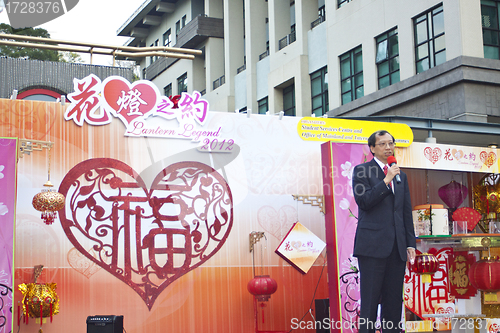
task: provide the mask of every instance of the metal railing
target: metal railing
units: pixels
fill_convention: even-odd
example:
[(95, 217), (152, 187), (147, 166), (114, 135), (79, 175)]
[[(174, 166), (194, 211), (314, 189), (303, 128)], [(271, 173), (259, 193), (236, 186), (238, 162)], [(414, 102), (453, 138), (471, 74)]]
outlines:
[(319, 18), (312, 22), (311, 25), (311, 29), (312, 29), (320, 24), (326, 20), (325, 16), (319, 16)]
[(269, 50), (266, 50), (265, 52), (259, 55), (259, 61), (263, 59), (268, 56), (269, 56)]
[(246, 64), (244, 64), (244, 65), (238, 68), (237, 70), (237, 74), (238, 74), (245, 70), (246, 68)]
[(288, 35), (279, 40), (279, 50), (280, 50), (287, 46), (296, 41), (296, 31), (292, 32)]
[(222, 75), (220, 78), (216, 79), (213, 83), (213, 90), (215, 90), (216, 89), (224, 84), (225, 84), (225, 75)]

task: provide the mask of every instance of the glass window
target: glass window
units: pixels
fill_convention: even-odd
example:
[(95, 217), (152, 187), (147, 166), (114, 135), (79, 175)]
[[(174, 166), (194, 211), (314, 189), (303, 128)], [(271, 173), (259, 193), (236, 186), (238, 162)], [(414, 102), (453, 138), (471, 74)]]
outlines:
[(498, 19), (500, 7), (500, 1), (494, 0), (481, 0), (481, 17), (483, 37), (483, 41), (484, 57), (490, 59), (499, 59), (499, 39), (500, 29)]
[(360, 45), (358, 47), (340, 56), (341, 82), (341, 96), (342, 104), (345, 104), (361, 97), (364, 96), (363, 70), (362, 59), (362, 49)]
[(178, 41), (178, 35), (181, 28), (180, 27), (180, 21), (177, 21), (176, 24), (176, 31), (175, 29), (176, 37), (176, 44)]
[(283, 89), (283, 101), (284, 115), (289, 116), (295, 116), (295, 99), (294, 88), (294, 84), (291, 85)]
[(440, 5), (414, 18), (413, 17), (414, 30), (415, 50), (416, 72), (419, 73), (445, 62), (446, 60), (445, 36), (444, 27), (444, 13), (442, 3)]
[(181, 28), (184, 28), (186, 24), (186, 20), (187, 18), (185, 14), (182, 18), (182, 23)]
[(268, 104), (268, 97), (266, 97), (258, 101), (258, 113), (261, 114), (266, 114), (267, 111), (269, 111)]
[[(158, 58), (158, 56), (151, 56), (150, 59), (150, 64), (153, 64)], [(159, 46), (159, 40), (158, 38), (155, 42), (150, 45), (150, 47), (154, 47)]]
[(179, 94), (179, 95), (183, 92), (187, 92), (187, 73), (184, 73), (182, 76), (178, 77), (177, 81), (178, 85), (178, 90), (177, 94)]
[(164, 46), (169, 47), (171, 46), (171, 29), (168, 29), (163, 35), (163, 44)]
[(311, 79), (311, 85), (312, 107), (312, 113), (318, 117), (322, 116), (327, 113), (329, 109), (328, 102), (328, 80), (327, 67), (323, 67), (323, 68), (315, 72), (310, 75)]
[(164, 96), (168, 97), (171, 96), (172, 96), (172, 85), (171, 83), (169, 84), (168, 85), (164, 87)]
[(375, 38), (377, 44), (376, 49), (377, 53), (376, 58), (378, 81), (378, 88), (381, 89), (395, 83), (400, 81), (399, 74), (399, 59), (398, 36), (398, 28), (394, 28), (380, 35)]

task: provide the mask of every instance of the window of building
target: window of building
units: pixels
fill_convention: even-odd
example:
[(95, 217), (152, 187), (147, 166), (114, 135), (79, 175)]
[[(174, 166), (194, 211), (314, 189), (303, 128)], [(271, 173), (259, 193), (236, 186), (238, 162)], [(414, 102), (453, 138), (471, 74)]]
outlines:
[(168, 97), (171, 96), (172, 96), (172, 85), (171, 83), (169, 84), (168, 85), (164, 87), (164, 96)]
[(187, 73), (184, 73), (183, 75), (177, 78), (178, 88), (178, 92), (179, 96), (182, 92), (187, 92), (188, 89), (187, 84)]
[[(158, 58), (158, 56), (151, 56), (150, 59), (150, 64), (153, 64)], [(150, 45), (150, 47), (160, 46), (159, 45), (159, 41), (158, 38), (155, 42)]]
[(443, 5), (442, 4), (418, 16), (413, 19), (414, 29), (415, 51), (416, 69), (416, 73), (420, 73), (445, 62), (446, 58), (444, 22)]
[(346, 104), (354, 100), (364, 96), (363, 66), (362, 61), (362, 47), (358, 45), (358, 47), (340, 56), (341, 92), (341, 96), (342, 104)]
[(398, 35), (398, 29), (394, 28), (376, 37), (376, 60), (378, 76), (378, 84), (379, 90), (383, 88), (400, 81), (400, 77)]
[(319, 117), (324, 115), (328, 110), (328, 79), (327, 68), (326, 66), (321, 69), (315, 72), (310, 75), (311, 79), (311, 85), (312, 107), (312, 113)]
[(181, 19), (182, 23), (181, 28), (184, 28), (186, 24), (186, 20), (187, 18), (185, 14), (182, 18), (182, 21)]
[(321, 20), (321, 22), (325, 21), (326, 19), (326, 11), (325, 7), (324, 0), (318, 2), (322, 2), (322, 4), (318, 9), (318, 16)]
[(295, 116), (295, 101), (294, 84), (291, 85), (283, 89), (283, 101), (284, 115), (289, 116)]
[(491, 0), (481, 0), (481, 16), (483, 37), (483, 41), (484, 57), (491, 59), (500, 59), (500, 54), (499, 50), (500, 44), (500, 34), (499, 19), (500, 2)]
[(163, 35), (163, 45), (167, 47), (170, 47), (171, 45), (171, 29), (168, 29)]
[(180, 21), (177, 21), (175, 27), (176, 27), (175, 31), (176, 35), (176, 44), (178, 41), (178, 35), (180, 31), (181, 27), (180, 26)]
[(268, 104), (268, 97), (266, 97), (258, 101), (258, 113), (261, 114), (266, 114), (267, 111), (269, 111)]
[(338, 8), (339, 8), (348, 3), (354, 0), (337, 0), (337, 2)]

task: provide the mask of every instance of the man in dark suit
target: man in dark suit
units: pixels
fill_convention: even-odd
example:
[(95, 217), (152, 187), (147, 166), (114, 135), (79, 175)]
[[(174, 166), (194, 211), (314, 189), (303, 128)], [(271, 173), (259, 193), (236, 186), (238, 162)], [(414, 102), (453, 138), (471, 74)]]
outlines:
[[(387, 158), (394, 155), (394, 137), (386, 131), (377, 131), (369, 137), (368, 144), (374, 158), (369, 162), (356, 166), (353, 172), (353, 192), (358, 208), (358, 223), (355, 238), (353, 255), (358, 258), (360, 277), (361, 303), (359, 326), (359, 333), (374, 332), (378, 305), (381, 304), (381, 326), (383, 333), (401, 331), (402, 300), (405, 269), (407, 259), (414, 262), (416, 242), (412, 217), (412, 208), (409, 189), (406, 174), (402, 172), (395, 163), (391, 166), (387, 165)], [(400, 182), (397, 181), (396, 175), (400, 176)]]

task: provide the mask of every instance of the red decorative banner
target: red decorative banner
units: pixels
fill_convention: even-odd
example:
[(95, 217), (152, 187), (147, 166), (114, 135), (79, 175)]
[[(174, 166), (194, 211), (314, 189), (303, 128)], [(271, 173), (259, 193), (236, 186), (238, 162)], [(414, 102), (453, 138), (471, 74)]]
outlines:
[(462, 252), (455, 252), (450, 255), (449, 262), (449, 269), (448, 273), (449, 287), (450, 294), (456, 298), (463, 299), (468, 299), (476, 294), (477, 290), (472, 286), (468, 277), (468, 273), (471, 266), (476, 261), (474, 255), (464, 251)]

